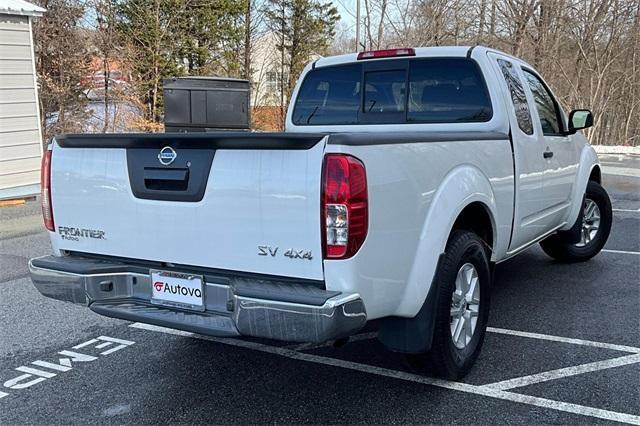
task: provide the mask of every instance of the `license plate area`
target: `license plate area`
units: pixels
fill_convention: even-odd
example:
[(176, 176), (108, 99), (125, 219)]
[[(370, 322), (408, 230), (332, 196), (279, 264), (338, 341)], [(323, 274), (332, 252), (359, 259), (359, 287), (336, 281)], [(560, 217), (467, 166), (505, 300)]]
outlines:
[(155, 270), (150, 270), (152, 288), (151, 303), (161, 305), (201, 311), (205, 311), (204, 296), (204, 280), (203, 276), (193, 274), (169, 271)]

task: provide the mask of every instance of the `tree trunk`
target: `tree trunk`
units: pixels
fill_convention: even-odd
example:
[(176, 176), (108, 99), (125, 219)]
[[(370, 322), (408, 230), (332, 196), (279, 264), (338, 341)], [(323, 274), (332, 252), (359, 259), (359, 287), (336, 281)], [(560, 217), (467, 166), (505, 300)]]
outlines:
[(486, 24), (485, 22), (486, 18), (486, 0), (481, 0), (480, 5), (479, 17), (479, 21), (478, 34), (476, 39), (476, 43), (481, 43), (483, 36), (484, 28)]
[(244, 45), (244, 60), (243, 77), (248, 80), (251, 80), (251, 19), (252, 15), (251, 11), (254, 0), (246, 0), (245, 20), (244, 25), (245, 36)]
[(373, 47), (373, 39), (371, 31), (371, 12), (369, 4), (369, 0), (365, 0), (364, 2), (365, 6), (365, 29), (367, 42), (366, 43), (367, 47), (365, 47), (365, 50), (374, 48)]
[(489, 33), (492, 39), (495, 37), (496, 19), (496, 1), (498, 0), (491, 0), (491, 5), (490, 24)]
[(285, 81), (284, 77), (285, 71), (285, 44), (286, 40), (285, 36), (286, 28), (286, 15), (285, 6), (283, 2), (282, 7), (282, 14), (281, 43), (280, 74), (280, 126), (281, 130), (284, 130), (285, 124), (285, 105), (284, 107), (285, 99)]
[(107, 133), (109, 126), (109, 98), (110, 100), (109, 91), (109, 76), (110, 72), (109, 59), (106, 55), (103, 59), (104, 84), (104, 97), (103, 101), (104, 109), (104, 121), (103, 126), (102, 133)]
[(382, 0), (381, 5), (380, 19), (379, 21), (377, 37), (377, 41), (376, 48), (379, 49), (381, 48), (383, 43), (384, 21), (386, 13), (387, 4), (387, 0)]

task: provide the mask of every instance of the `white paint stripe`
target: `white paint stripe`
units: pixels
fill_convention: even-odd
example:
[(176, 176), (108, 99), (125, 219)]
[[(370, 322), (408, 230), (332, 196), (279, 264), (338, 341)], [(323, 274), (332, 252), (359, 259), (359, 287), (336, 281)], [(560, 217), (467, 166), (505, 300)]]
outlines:
[(185, 337), (189, 337), (198, 338), (202, 340), (210, 340), (214, 341), (223, 340), (236, 340), (231, 338), (221, 339), (209, 336), (200, 335), (193, 333), (180, 330), (163, 327), (144, 323), (134, 323), (129, 325), (129, 327), (139, 329), (158, 332)]
[(572, 338), (535, 333), (513, 330), (491, 327), (487, 327), (488, 332), (531, 338), (535, 339), (552, 341), (571, 344), (594, 347), (632, 353), (640, 353), (640, 348), (622, 345), (598, 342)]
[(77, 345), (72, 347), (74, 348), (72, 349), (78, 349), (94, 344), (98, 342), (98, 340), (96, 339), (92, 339), (90, 340), (85, 342)]
[[(487, 332), (502, 334), (509, 334), (515, 336), (554, 341), (571, 344), (594, 347), (632, 353), (640, 353), (640, 348), (628, 346), (577, 339), (534, 333), (503, 329), (499, 328), (488, 327)], [(288, 349), (300, 351), (301, 350), (312, 350), (318, 348), (332, 346), (334, 341), (330, 341), (323, 344), (315, 344), (307, 343), (285, 346)], [(369, 332), (367, 333), (357, 334), (349, 338), (349, 343), (376, 338), (378, 334), (377, 332)]]
[(130, 327), (147, 330), (211, 341), (232, 346), (244, 348), (277, 355), (293, 359), (348, 369), (365, 373), (434, 386), (508, 401), (536, 406), (579, 415), (633, 424), (640, 425), (640, 416), (573, 404), (505, 391), (489, 389), (479, 386), (421, 376), (409, 373), (363, 364), (294, 351), (286, 348), (270, 346), (252, 342), (228, 338), (218, 338), (206, 336), (140, 323), (133, 323)]
[(600, 250), (603, 252), (619, 254), (638, 255), (640, 255), (640, 252), (630, 251), (619, 250), (605, 249)]
[(99, 354), (102, 355), (108, 355), (112, 353), (134, 344), (136, 342), (126, 340), (113, 338), (105, 336), (100, 336), (96, 339), (107, 342), (109, 343), (103, 343), (95, 347), (98, 348), (102, 348), (110, 344), (114, 343), (118, 343), (118, 345), (110, 349), (104, 351)]
[(613, 208), (612, 210), (615, 212), (627, 212), (640, 213), (640, 208), (638, 209), (625, 209)]
[(72, 369), (72, 367), (59, 364), (50, 363), (45, 361), (38, 360), (33, 362), (32, 363), (32, 364), (38, 366), (48, 368), (59, 371), (64, 372), (68, 371)]
[(507, 390), (527, 386), (533, 384), (577, 375), (587, 373), (613, 368), (631, 364), (640, 363), (640, 354), (635, 354), (612, 359), (605, 360), (574, 366), (553, 370), (531, 375), (510, 379), (482, 386), (490, 389), (501, 390)]
[[(287, 346), (285, 347), (288, 349), (298, 351), (307, 350), (311, 350), (320, 348), (333, 346), (334, 341), (329, 341), (324, 343), (319, 344), (309, 343), (305, 343)], [(378, 332), (369, 332), (367, 333), (357, 334), (349, 337), (348, 343), (372, 339), (378, 336)]]
[[(608, 420), (635, 425), (640, 425), (640, 416), (601, 409), (575, 404), (543, 398), (514, 393), (505, 391), (492, 391), (498, 392), (500, 396), (495, 396), (497, 398), (535, 406), (579, 415)], [(492, 394), (485, 394), (485, 396), (493, 396)]]
[(25, 373), (31, 374), (45, 378), (51, 378), (56, 376), (56, 374), (54, 373), (49, 372), (36, 369), (29, 367), (24, 366), (20, 366), (20, 367), (15, 368), (15, 370)]
[(70, 359), (66, 358), (60, 358), (60, 363), (67, 366), (71, 366), (71, 362), (91, 362), (97, 359), (97, 357), (76, 352), (65, 350), (57, 352), (61, 355), (71, 358)]
[(125, 347), (129, 345), (119, 345), (112, 348), (102, 352), (99, 354), (105, 356), (124, 348)]
[(135, 342), (127, 340), (109, 337), (107, 336), (99, 336), (97, 339), (99, 340), (111, 342), (129, 346), (129, 345), (133, 345)]

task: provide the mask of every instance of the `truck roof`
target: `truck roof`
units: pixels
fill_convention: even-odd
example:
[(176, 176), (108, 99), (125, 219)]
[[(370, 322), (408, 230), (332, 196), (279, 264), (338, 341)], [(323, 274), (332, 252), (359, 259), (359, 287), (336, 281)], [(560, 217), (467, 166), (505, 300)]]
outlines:
[[(451, 57), (464, 57), (470, 54), (472, 50), (485, 52), (490, 51), (502, 54), (520, 62), (525, 63), (522, 60), (504, 52), (484, 46), (477, 45), (475, 46), (443, 46), (421, 47), (415, 47), (415, 57), (440, 57), (444, 56)], [(325, 57), (320, 58), (314, 63), (316, 67), (322, 67), (349, 63), (357, 61), (358, 53), (350, 53), (348, 54)], [(376, 59), (367, 59), (371, 61)], [(383, 58), (382, 60), (391, 58)]]

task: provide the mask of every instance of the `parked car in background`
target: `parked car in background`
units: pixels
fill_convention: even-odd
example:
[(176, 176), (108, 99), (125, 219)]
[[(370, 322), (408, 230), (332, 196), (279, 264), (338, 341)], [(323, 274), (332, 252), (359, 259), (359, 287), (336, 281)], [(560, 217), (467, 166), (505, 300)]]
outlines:
[[(85, 78), (81, 79), (81, 85), (88, 88), (104, 88), (106, 84), (105, 74), (106, 76), (105, 70), (98, 70), (91, 75)], [(129, 79), (128, 76), (117, 70), (113, 70), (108, 72), (108, 80), (109, 84), (120, 85), (128, 83)]]
[(90, 75), (80, 80), (80, 84), (83, 89), (85, 94), (89, 100), (97, 100), (104, 99), (105, 95), (105, 90), (108, 90), (110, 93), (114, 91), (125, 91), (129, 83), (129, 76), (118, 70), (110, 70), (107, 75), (104, 70), (97, 70)]

